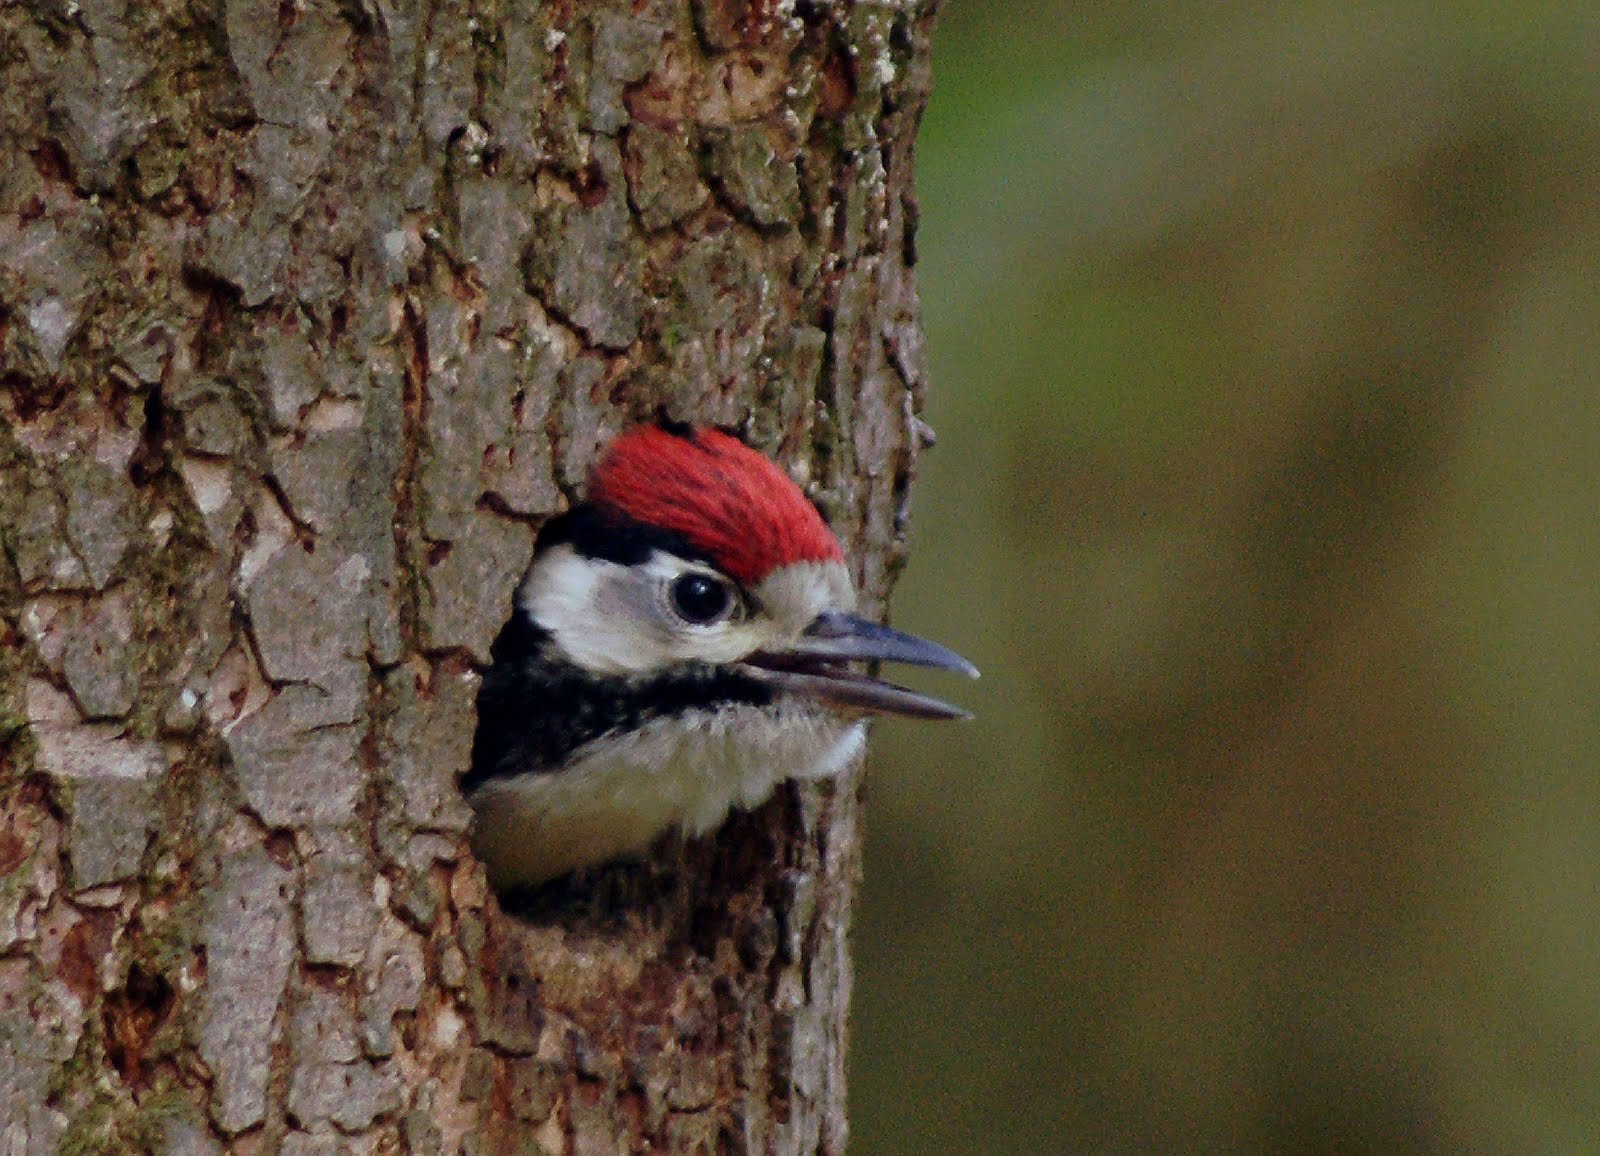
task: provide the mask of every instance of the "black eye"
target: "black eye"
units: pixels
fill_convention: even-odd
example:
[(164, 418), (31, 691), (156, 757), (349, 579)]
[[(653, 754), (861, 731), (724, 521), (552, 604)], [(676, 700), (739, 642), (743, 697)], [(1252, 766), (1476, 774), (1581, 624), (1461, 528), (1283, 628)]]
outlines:
[(729, 606), (731, 595), (726, 583), (704, 573), (687, 573), (676, 579), (671, 588), (673, 605), (678, 614), (688, 622), (699, 624), (708, 623), (722, 616)]

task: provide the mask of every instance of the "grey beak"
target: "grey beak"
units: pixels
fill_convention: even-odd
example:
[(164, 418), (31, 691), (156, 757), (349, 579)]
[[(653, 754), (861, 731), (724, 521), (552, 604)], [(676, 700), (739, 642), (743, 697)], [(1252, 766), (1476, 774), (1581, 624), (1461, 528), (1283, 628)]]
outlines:
[(852, 671), (843, 664), (856, 661), (895, 662), (947, 670), (976, 679), (978, 668), (951, 650), (930, 641), (841, 612), (827, 612), (818, 616), (800, 639), (782, 651), (758, 653), (746, 660), (747, 668), (764, 681), (787, 692), (802, 695), (840, 708), (929, 719), (964, 719), (972, 717), (968, 711), (919, 692)]

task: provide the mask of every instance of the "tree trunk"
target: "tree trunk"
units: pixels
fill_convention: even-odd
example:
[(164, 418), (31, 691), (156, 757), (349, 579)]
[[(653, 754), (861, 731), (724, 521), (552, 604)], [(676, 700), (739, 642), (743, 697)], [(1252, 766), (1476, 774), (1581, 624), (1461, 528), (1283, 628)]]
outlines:
[(869, 605), (883, 596), (898, 559), (923, 376), (912, 274), (911, 140), (927, 92), (932, 4), (648, 0), (614, 4), (44, 0), (0, 6), (0, 1035), (0, 1152), (829, 1152), (843, 1148), (847, 925), (859, 850), (855, 781), (790, 791), (721, 832), (517, 918), (503, 913), (466, 848), (467, 812), (454, 786), (471, 746), (477, 677), (543, 518), (572, 499), (596, 450), (627, 424), (660, 415), (737, 427), (796, 470), (845, 540)]

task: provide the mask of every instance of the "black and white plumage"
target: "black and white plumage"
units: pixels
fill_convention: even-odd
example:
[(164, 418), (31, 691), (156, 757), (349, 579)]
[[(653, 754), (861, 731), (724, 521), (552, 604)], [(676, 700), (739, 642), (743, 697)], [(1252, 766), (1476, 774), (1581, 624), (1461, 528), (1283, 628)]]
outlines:
[(845, 664), (859, 660), (901, 661), (977, 674), (968, 663), (943, 648), (855, 617), (854, 594), (836, 539), (790, 479), (756, 451), (719, 432), (644, 427), (619, 438), (596, 467), (585, 502), (546, 524), (481, 688), (471, 771), (461, 785), (476, 814), (474, 846), (497, 889), (536, 884), (580, 868), (643, 852), (669, 828), (695, 835), (719, 826), (731, 808), (759, 806), (783, 779), (837, 775), (860, 753), (870, 712), (953, 719), (966, 714), (943, 702), (852, 671)]

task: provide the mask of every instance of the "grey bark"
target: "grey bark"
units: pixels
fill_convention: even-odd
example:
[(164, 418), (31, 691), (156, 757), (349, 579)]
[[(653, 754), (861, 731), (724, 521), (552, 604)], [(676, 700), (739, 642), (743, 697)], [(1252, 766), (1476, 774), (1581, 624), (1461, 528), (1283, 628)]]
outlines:
[(838, 1151), (843, 1145), (849, 906), (860, 851), (854, 782), (784, 793), (756, 815), (519, 919), (502, 913), (465, 846), (468, 815), (453, 785), (470, 751), (476, 678), (542, 519), (571, 500), (596, 449), (627, 424), (659, 414), (738, 427), (796, 471), (845, 538), (869, 605), (883, 597), (898, 561), (923, 378), (911, 251), (911, 144), (928, 83), (932, 4), (603, 4), (43, 0), (0, 5), (0, 999), (0, 1152), (361, 1152)]

